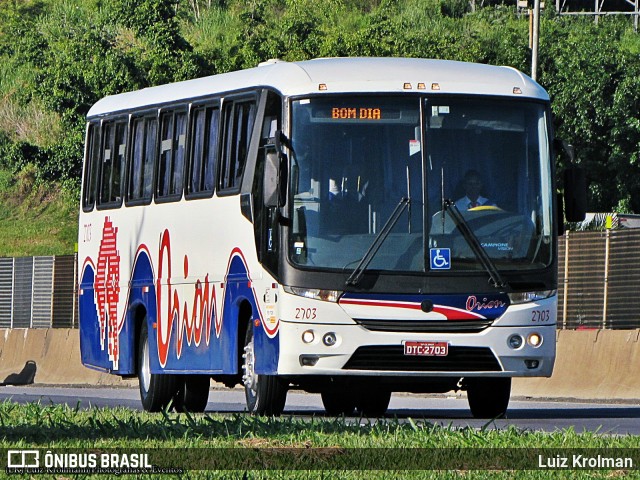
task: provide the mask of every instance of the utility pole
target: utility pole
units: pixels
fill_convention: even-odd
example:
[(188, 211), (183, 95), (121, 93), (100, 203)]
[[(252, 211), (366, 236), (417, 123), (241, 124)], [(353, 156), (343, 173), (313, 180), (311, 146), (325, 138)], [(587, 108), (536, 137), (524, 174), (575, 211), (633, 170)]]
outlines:
[(534, 0), (533, 16), (530, 15), (531, 23), (530, 35), (532, 55), (531, 78), (537, 82), (538, 58), (539, 36), (541, 0)]

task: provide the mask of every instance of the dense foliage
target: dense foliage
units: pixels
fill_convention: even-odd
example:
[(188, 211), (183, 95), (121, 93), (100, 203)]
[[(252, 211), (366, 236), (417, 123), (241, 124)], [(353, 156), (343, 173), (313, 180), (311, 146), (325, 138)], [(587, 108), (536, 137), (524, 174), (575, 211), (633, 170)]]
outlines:
[[(0, 167), (18, 172), (29, 166), (41, 181), (62, 181), (72, 189), (78, 189), (85, 115), (93, 102), (105, 95), (188, 78), (254, 66), (259, 62), (274, 57), (292, 61), (322, 56), (401, 56), (451, 59), (512, 66), (529, 73), (528, 17), (517, 13), (514, 2), (502, 4), (454, 0), (222, 0), (0, 0)], [(588, 169), (591, 211), (640, 212), (640, 34), (634, 32), (629, 18), (602, 17), (597, 25), (590, 18), (558, 17), (550, 7), (542, 18), (538, 81), (550, 92), (554, 107), (556, 133), (576, 146), (580, 162)]]

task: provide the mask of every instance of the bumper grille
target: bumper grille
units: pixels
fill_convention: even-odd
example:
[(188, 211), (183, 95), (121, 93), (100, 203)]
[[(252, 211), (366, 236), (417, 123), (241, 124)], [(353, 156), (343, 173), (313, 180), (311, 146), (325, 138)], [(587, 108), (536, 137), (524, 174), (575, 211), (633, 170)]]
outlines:
[(502, 371), (500, 364), (490, 349), (485, 347), (463, 347), (449, 346), (448, 355), (444, 357), (416, 356), (404, 355), (404, 346), (399, 345), (391, 346), (367, 346), (359, 347), (342, 369), (349, 370), (411, 371), (435, 372), (440, 371), (450, 372), (457, 371)]
[(368, 330), (373, 331), (424, 333), (438, 333), (442, 332), (455, 333), (477, 333), (482, 331), (492, 325), (492, 320), (466, 321), (427, 321), (405, 320), (373, 319), (354, 319), (357, 323)]

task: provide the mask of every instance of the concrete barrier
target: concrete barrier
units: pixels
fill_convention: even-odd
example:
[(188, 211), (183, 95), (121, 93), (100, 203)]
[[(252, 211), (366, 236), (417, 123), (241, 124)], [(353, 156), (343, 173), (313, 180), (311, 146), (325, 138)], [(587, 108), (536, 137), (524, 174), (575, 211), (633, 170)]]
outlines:
[(640, 330), (558, 330), (556, 363), (552, 377), (546, 378), (514, 379), (512, 391), (513, 396), (587, 399), (604, 400), (627, 400), (640, 399), (640, 383), (637, 370), (640, 366), (640, 344), (639, 340)]
[(23, 382), (20, 374), (31, 362), (35, 362), (35, 376), (34, 383), (41, 384), (64, 385), (118, 385), (125, 386), (137, 384), (131, 380), (123, 380), (119, 377), (89, 369), (82, 365), (80, 359), (79, 333), (77, 329), (0, 329), (0, 383), (14, 384), (29, 383)]
[[(600, 400), (628, 400), (640, 398), (640, 382), (637, 373), (640, 362), (640, 330), (587, 330), (581, 331), (563, 330), (558, 332), (556, 365), (551, 378), (514, 378), (512, 393), (513, 397), (595, 399)], [(20, 378), (20, 372), (26, 371), (25, 376), (29, 378), (29, 362), (35, 362), (36, 369), (34, 382), (38, 384), (137, 386), (136, 380), (123, 380), (116, 376), (91, 370), (81, 365), (78, 329), (0, 329), (0, 382)]]

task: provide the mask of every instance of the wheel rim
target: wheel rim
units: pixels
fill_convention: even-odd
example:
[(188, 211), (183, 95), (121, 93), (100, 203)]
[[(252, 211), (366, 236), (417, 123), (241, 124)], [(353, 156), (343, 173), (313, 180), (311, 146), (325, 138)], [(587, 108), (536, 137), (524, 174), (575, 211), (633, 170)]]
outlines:
[(245, 344), (243, 358), (244, 359), (243, 366), (243, 371), (244, 371), (242, 379), (245, 389), (248, 405), (251, 409), (254, 406), (257, 395), (257, 386), (258, 380), (257, 375), (255, 372), (255, 358), (253, 337), (246, 345)]
[(148, 392), (151, 380), (150, 365), (148, 346), (148, 343), (145, 341), (142, 347), (142, 364), (140, 367), (140, 378), (142, 387), (144, 392)]

